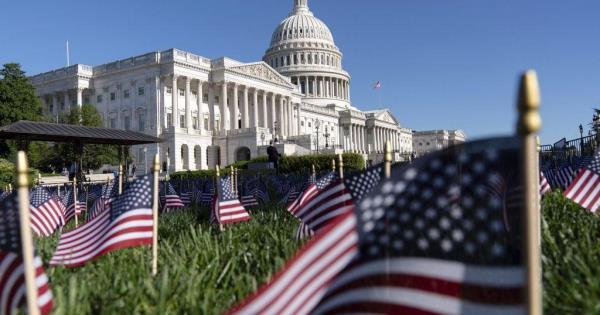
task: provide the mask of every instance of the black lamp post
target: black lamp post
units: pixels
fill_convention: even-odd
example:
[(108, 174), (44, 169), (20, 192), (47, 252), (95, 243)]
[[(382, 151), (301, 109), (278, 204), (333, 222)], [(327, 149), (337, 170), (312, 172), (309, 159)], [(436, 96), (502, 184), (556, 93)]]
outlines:
[(326, 140), (326, 148), (329, 148), (329, 144), (328, 140), (331, 135), (327, 127), (325, 127), (325, 131), (324, 136)]
[(579, 125), (580, 137), (580, 155), (583, 155), (584, 148), (583, 137), (583, 128), (582, 124)]
[(315, 125), (316, 133), (317, 137), (316, 141), (317, 139), (317, 153), (319, 153), (319, 145), (320, 147), (319, 141), (319, 137), (320, 121), (318, 120), (316, 120)]

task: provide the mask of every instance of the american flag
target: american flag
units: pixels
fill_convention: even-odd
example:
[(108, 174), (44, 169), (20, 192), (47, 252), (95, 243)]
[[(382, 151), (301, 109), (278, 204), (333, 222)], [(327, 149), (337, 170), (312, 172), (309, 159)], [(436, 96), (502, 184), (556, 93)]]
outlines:
[[(18, 309), (26, 309), (26, 288), (22, 256), (22, 241), (20, 231), (20, 220), (17, 196), (16, 194), (12, 194), (0, 201), (0, 311), (1, 314), (11, 314)], [(43, 268), (43, 264), (40, 257), (34, 254), (34, 264), (38, 297), (37, 304), (41, 314), (49, 314), (53, 307), (53, 297), (49, 285), (48, 279)]]
[(82, 265), (97, 258), (106, 253), (119, 249), (150, 244), (152, 243), (153, 216), (152, 215), (152, 176), (139, 177), (125, 189), (123, 194), (115, 198), (110, 207), (110, 211), (105, 211), (97, 217), (76, 229), (67, 233), (62, 234), (55, 252), (50, 262), (51, 266), (62, 265), (69, 267), (74, 267)]
[(67, 190), (65, 194), (62, 198), (62, 202), (66, 209), (64, 214), (65, 222), (69, 221), (77, 215), (78, 217), (81, 213), (86, 211), (87, 205), (85, 193), (82, 189), (78, 189), (77, 201), (75, 204), (73, 197), (73, 193), (72, 188)]
[(161, 186), (161, 191), (160, 196), (162, 213), (166, 213), (186, 207), (183, 202), (173, 187), (171, 183), (165, 181)]
[[(367, 179), (376, 178), (373, 182), (370, 187), (377, 183), (380, 178), (379, 174), (382, 169), (377, 167), (369, 170), (364, 173), (349, 178), (345, 181), (338, 179), (334, 172), (329, 173), (320, 179), (315, 183), (310, 185), (298, 199), (288, 207), (288, 211), (305, 224), (316, 233), (321, 229), (329, 224), (333, 220), (342, 214), (351, 211), (355, 206), (351, 189), (356, 189), (358, 195), (362, 191), (359, 179)], [(353, 187), (349, 189), (347, 185)], [(299, 231), (296, 235), (300, 235)]]
[(383, 181), (357, 204), (355, 211), (344, 214), (300, 250), (271, 281), (230, 313), (237, 314), (327, 314), (350, 313), (415, 314), (525, 314), (523, 297), (526, 284), (522, 253), (521, 205), (507, 200), (522, 200), (521, 177), (518, 170), (520, 142), (518, 138), (499, 138), (460, 145), (430, 155), (401, 168), (394, 168), (390, 179)]
[(302, 222), (300, 222), (297, 229), (295, 237), (299, 241), (304, 239), (311, 238), (315, 235), (312, 229), (306, 224)]
[(102, 195), (105, 197), (110, 198), (114, 197), (118, 195), (118, 184), (119, 178), (115, 176), (115, 179), (110, 181), (102, 186)]
[(220, 187), (218, 187), (218, 194), (213, 198), (212, 207), (212, 215), (214, 219), (212, 221), (223, 225), (246, 221), (250, 220), (251, 218), (249, 214), (237, 198), (236, 194), (232, 191), (231, 182), (231, 176), (229, 175), (220, 180)]
[(555, 172), (555, 175), (556, 187), (563, 189), (567, 188), (573, 181), (575, 177), (576, 173), (572, 166), (567, 162), (566, 162), (559, 166)]
[(543, 172), (540, 172), (540, 195), (544, 195), (552, 190), (549, 183)]
[(565, 196), (585, 208), (593, 212), (596, 212), (600, 206), (600, 151), (597, 151), (592, 160), (583, 168), (572, 182), (570, 186), (565, 190), (564, 195)]
[(192, 191), (188, 191), (186, 192), (182, 192), (181, 195), (181, 200), (184, 205), (187, 206), (193, 203), (194, 194)]
[(64, 225), (66, 221), (64, 215), (66, 210), (62, 202), (55, 197), (51, 196), (46, 188), (39, 186), (34, 188), (31, 194), (30, 201), (30, 207), (31, 225), (35, 234), (39, 236), (49, 236)]
[(104, 197), (98, 197), (94, 202), (92, 206), (88, 212), (88, 215), (87, 220), (90, 221), (94, 219), (105, 211), (109, 209), (110, 208), (110, 204), (113, 199)]

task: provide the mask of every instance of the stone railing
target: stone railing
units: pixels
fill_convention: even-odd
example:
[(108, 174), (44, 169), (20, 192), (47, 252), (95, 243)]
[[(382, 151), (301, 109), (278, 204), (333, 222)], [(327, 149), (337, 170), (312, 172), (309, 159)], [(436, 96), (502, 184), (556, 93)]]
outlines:
[(31, 81), (34, 85), (42, 82), (80, 75), (88, 76), (92, 76), (94, 72), (92, 67), (87, 65), (77, 64), (72, 66), (59, 69), (44, 73), (31, 77)]
[(159, 56), (157, 52), (154, 52), (121, 60), (119, 60), (105, 64), (94, 67), (94, 74), (102, 74), (110, 72), (115, 71), (132, 68), (138, 66), (157, 63)]
[(172, 49), (160, 52), (160, 63), (166, 62), (175, 61), (183, 62), (195, 65), (206, 67), (210, 67), (211, 63), (210, 59), (197, 55), (187, 52), (176, 49)]
[(302, 103), (301, 106), (301, 110), (308, 111), (321, 114), (328, 115), (336, 117), (340, 117), (338, 113), (335, 109), (313, 105), (306, 103)]

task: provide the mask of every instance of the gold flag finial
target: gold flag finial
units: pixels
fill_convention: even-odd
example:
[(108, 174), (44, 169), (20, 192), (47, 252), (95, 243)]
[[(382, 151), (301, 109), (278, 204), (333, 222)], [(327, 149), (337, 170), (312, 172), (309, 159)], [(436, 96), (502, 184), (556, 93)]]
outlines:
[(153, 171), (156, 172), (160, 172), (160, 159), (158, 154), (156, 154), (154, 158), (153, 165)]
[(536, 71), (530, 70), (522, 74), (520, 83), (518, 105), (519, 117), (517, 129), (520, 135), (525, 135), (535, 133), (539, 131), (542, 124), (539, 111), (541, 100), (539, 86)]
[(332, 159), (331, 163), (332, 162), (331, 166), (332, 164), (332, 171), (336, 172), (334, 171), (336, 171), (336, 166), (335, 159)]

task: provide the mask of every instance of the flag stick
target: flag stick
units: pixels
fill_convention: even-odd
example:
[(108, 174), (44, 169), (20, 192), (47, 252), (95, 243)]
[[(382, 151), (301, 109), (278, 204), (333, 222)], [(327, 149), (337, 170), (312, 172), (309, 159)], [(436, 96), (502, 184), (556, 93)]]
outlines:
[(312, 174), (311, 174), (313, 182), (314, 181), (316, 181), (316, 169), (314, 164), (312, 164)]
[(384, 145), (384, 177), (388, 180), (391, 176), (391, 172), (392, 154), (391, 145), (390, 141), (386, 141)]
[(343, 179), (344, 177), (344, 173), (343, 166), (344, 168), (343, 158), (342, 154), (339, 154), (338, 157), (338, 170), (340, 179)]
[(74, 209), (75, 219), (76, 229), (78, 226), (78, 217), (77, 210), (78, 206), (77, 203), (77, 184), (76, 175), (73, 180), (73, 201)]
[(40, 313), (37, 304), (38, 294), (35, 279), (36, 278), (33, 259), (34, 259), (33, 240), (30, 225), (28, 174), (28, 167), (25, 152), (19, 150), (17, 158), (17, 177), (18, 199), (20, 218), (20, 226), (23, 256), (24, 271), (26, 286), (26, 294), (28, 314), (33, 315), (39, 315)]
[(121, 162), (119, 165), (119, 170), (118, 174), (119, 174), (118, 190), (118, 194), (121, 195), (123, 191), (123, 165)]
[[(218, 195), (218, 190), (220, 186), (221, 179), (220, 178), (220, 170), (219, 165), (216, 165), (216, 187), (215, 191), (217, 194)], [(224, 226), (221, 224), (219, 216), (219, 213), (215, 213), (215, 217), (219, 223), (219, 227), (221, 232), (224, 231)], [(218, 197), (216, 202), (218, 203)]]
[(153, 188), (152, 213), (153, 217), (152, 256), (152, 275), (156, 277), (158, 270), (158, 207), (159, 199), (158, 201), (159, 179), (160, 163), (158, 154), (156, 154), (154, 159), (153, 168)]
[(522, 165), (524, 197), (523, 205), (524, 231), (524, 247), (526, 255), (527, 294), (527, 314), (532, 315), (542, 314), (541, 292), (541, 252), (539, 236), (540, 230), (539, 178), (538, 167), (538, 158), (536, 144), (536, 134), (541, 127), (541, 118), (539, 114), (540, 96), (537, 76), (534, 71), (528, 71), (521, 76), (518, 104), (519, 116), (517, 125), (518, 133), (522, 139)]
[(336, 170), (336, 166), (335, 159), (332, 159), (332, 165), (331, 163), (332, 167), (332, 171), (335, 172)]

